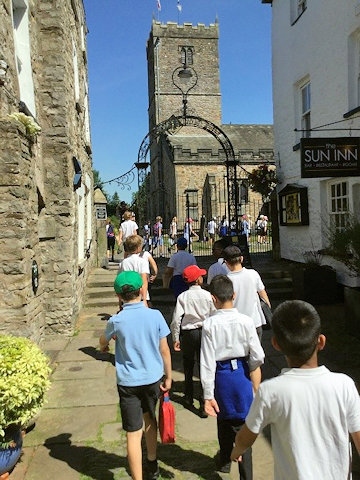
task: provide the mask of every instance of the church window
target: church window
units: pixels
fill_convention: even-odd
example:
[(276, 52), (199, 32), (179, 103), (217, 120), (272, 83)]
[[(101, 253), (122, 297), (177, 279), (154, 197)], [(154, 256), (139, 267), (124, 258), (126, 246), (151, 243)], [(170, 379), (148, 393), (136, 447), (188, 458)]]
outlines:
[(182, 46), (180, 50), (181, 56), (181, 64), (189, 66), (189, 65), (193, 65), (193, 55), (194, 51), (193, 47), (187, 46)]

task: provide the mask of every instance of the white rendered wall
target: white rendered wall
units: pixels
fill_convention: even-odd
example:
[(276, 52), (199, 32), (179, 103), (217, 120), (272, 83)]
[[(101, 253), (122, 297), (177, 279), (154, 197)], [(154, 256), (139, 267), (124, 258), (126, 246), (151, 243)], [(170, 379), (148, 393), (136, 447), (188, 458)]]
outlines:
[[(272, 6), (273, 25), (272, 29), (273, 77), (275, 155), (278, 159), (278, 170), (281, 181), (278, 191), (290, 183), (308, 186), (309, 216), (310, 226), (280, 226), (281, 257), (297, 261), (304, 261), (303, 252), (326, 247), (326, 227), (328, 220), (328, 179), (323, 178), (301, 179), (300, 150), (293, 151), (293, 146), (297, 144), (302, 134), (294, 132), (295, 127), (301, 129), (300, 118), (300, 106), (296, 99), (296, 93), (302, 80), (309, 80), (311, 85), (311, 128), (326, 124), (341, 121), (331, 127), (350, 128), (360, 128), (359, 112), (344, 122), (343, 114), (360, 105), (351, 105), (349, 99), (349, 44), (350, 36), (360, 30), (359, 0), (310, 0), (305, 11), (295, 24), (291, 26), (290, 17), (290, 0), (274, 0)], [(310, 133), (312, 137), (349, 137), (349, 130), (343, 131), (319, 131)], [(347, 178), (352, 192), (353, 186), (360, 183), (360, 177)], [(357, 198), (350, 196), (350, 207), (353, 208)], [(360, 136), (360, 131), (353, 131), (352, 136)]]

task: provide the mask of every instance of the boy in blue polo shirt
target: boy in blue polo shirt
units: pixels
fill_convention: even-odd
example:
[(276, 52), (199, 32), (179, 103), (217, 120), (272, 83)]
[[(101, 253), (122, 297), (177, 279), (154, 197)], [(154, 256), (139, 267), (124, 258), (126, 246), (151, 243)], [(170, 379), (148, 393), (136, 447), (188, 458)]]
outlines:
[(104, 333), (100, 338), (100, 351), (107, 351), (110, 340), (115, 339), (115, 360), (117, 383), (123, 427), (127, 434), (127, 451), (129, 464), (133, 480), (143, 480), (142, 465), (142, 452), (141, 443), (143, 431), (143, 424), (145, 424), (145, 439), (147, 450), (147, 480), (153, 480), (159, 478), (159, 470), (157, 462), (157, 425), (155, 411), (158, 398), (161, 392), (167, 391), (171, 388), (172, 376), (171, 355), (167, 340), (170, 331), (164, 318), (158, 310), (147, 308), (141, 300), (142, 278), (139, 273), (132, 271), (123, 271), (117, 275), (114, 284), (114, 288), (119, 298), (123, 303), (123, 310), (109, 319)]

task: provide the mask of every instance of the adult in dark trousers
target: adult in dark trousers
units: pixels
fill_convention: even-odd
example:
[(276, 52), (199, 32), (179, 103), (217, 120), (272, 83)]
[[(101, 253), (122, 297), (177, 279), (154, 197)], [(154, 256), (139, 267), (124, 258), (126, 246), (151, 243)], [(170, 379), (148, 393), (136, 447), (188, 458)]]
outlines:
[(107, 246), (107, 256), (108, 260), (114, 262), (114, 258), (115, 240), (115, 233), (114, 228), (111, 222), (111, 219), (108, 219), (108, 222), (106, 226)]

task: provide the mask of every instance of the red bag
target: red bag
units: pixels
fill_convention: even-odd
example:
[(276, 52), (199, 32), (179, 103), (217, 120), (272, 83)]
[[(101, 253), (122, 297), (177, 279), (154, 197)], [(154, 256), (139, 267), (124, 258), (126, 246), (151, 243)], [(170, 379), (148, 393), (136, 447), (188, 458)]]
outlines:
[(162, 443), (175, 443), (175, 410), (170, 400), (168, 391), (166, 392), (160, 397), (159, 412), (159, 431)]

